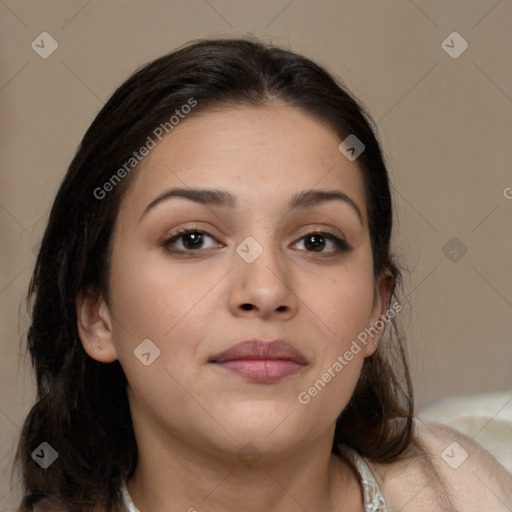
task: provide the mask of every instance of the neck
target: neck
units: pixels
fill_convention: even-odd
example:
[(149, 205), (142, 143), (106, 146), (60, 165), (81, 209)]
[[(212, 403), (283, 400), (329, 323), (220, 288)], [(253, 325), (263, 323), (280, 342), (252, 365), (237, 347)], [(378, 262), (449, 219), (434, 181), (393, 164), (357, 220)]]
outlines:
[(362, 501), (359, 485), (350, 467), (339, 457), (331, 453), (332, 435), (330, 431), (308, 445), (273, 456), (263, 454), (257, 461), (205, 451), (172, 436), (168, 432), (163, 436), (153, 432), (149, 435), (138, 435), (138, 462), (134, 476), (126, 485), (136, 507), (142, 512), (168, 512), (178, 510), (193, 512), (233, 512), (242, 509), (247, 512), (274, 511), (320, 510), (331, 512), (343, 509), (362, 510)]

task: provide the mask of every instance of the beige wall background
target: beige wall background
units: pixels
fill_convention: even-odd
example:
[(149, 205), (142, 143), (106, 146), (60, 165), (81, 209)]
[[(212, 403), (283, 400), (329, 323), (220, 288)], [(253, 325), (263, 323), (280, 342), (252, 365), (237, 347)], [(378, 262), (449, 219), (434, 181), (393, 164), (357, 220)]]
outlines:
[[(0, 183), (0, 511), (12, 508), (18, 489), (8, 473), (20, 427), (34, 399), (34, 384), (29, 364), (20, 353), (20, 338), (24, 340), (28, 325), (24, 299), (51, 203), (79, 142), (97, 112), (115, 90), (136, 68), (194, 38), (254, 35), (305, 54), (339, 75), (375, 118), (391, 171), (397, 211), (396, 247), (408, 269), (404, 276), (408, 303), (405, 325), (418, 404), (426, 406), (444, 397), (512, 389), (512, 277), (512, 174), (511, 170), (512, 70), (512, 2), (491, 0), (438, 0), (348, 1), (266, 0), (255, 2), (229, 0), (116, 1), (82, 0), (1, 0), (0, 5), (0, 138), (2, 142)], [(46, 31), (59, 45), (50, 56), (51, 41)]]

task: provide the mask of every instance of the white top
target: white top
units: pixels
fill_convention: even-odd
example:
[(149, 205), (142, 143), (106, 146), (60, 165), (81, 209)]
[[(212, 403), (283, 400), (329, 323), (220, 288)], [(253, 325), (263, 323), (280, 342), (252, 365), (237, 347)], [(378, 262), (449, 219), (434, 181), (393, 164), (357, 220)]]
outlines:
[(346, 455), (348, 455), (358, 470), (363, 491), (365, 512), (388, 512), (385, 500), (375, 477), (367, 463), (361, 455), (351, 447), (344, 445), (343, 448)]
[[(363, 491), (365, 512), (388, 512), (384, 498), (374, 475), (363, 457), (353, 449), (347, 446), (344, 446), (345, 453), (348, 455), (358, 470)], [(123, 481), (122, 492), (124, 502), (129, 512), (141, 512), (134, 504), (129, 494), (125, 483)]]
[(128, 492), (125, 481), (124, 483), (123, 481), (122, 487), (121, 489), (124, 502), (129, 512), (140, 512), (139, 510), (134, 504)]

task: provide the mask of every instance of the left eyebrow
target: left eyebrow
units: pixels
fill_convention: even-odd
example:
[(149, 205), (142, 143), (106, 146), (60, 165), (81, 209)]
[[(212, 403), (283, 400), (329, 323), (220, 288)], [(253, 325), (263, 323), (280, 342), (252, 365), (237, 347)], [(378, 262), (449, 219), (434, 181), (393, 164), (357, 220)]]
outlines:
[[(228, 192), (216, 189), (178, 188), (173, 188), (163, 192), (152, 201), (145, 209), (140, 218), (141, 219), (152, 209), (163, 202), (175, 197), (181, 197), (200, 204), (229, 208), (233, 209), (237, 207), (237, 198)], [(357, 204), (347, 195), (337, 190), (308, 190), (294, 194), (290, 199), (288, 205), (289, 209), (308, 209), (326, 202), (335, 200), (344, 202), (350, 205), (356, 213), (362, 225), (363, 223), (363, 216)]]

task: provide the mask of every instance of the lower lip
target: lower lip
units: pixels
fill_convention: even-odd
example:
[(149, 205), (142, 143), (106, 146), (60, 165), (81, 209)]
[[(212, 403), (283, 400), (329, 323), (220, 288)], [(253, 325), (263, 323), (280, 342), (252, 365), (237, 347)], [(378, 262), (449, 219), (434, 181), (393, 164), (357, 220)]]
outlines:
[(216, 364), (232, 372), (236, 373), (253, 381), (260, 382), (275, 382), (295, 373), (296, 373), (305, 366), (291, 360), (274, 360), (270, 359), (262, 360), (256, 360), (248, 359), (246, 360), (234, 360), (221, 362)]

